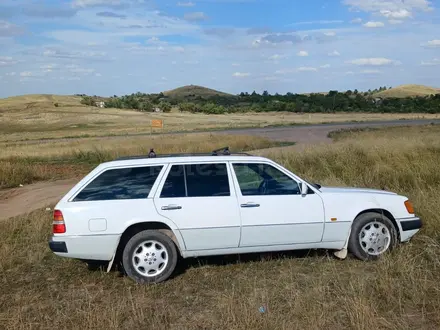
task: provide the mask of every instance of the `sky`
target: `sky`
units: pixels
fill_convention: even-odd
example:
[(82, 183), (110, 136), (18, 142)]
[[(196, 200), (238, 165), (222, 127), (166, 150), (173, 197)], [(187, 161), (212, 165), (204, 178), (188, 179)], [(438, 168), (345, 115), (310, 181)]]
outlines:
[(0, 97), (40, 93), (55, 94), (122, 95), (138, 92), (155, 93), (191, 84), (204, 86), (235, 94), (243, 92), (297, 93), (355, 89), (364, 90), (408, 84), (423, 84), (440, 88), (440, 1), (414, 0), (164, 0), (0, 0)]

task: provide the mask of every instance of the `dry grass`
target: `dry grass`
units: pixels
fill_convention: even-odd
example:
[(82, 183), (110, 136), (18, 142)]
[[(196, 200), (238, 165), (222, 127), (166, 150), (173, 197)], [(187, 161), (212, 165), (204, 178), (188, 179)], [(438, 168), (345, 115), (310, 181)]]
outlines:
[[(414, 199), (417, 211), (423, 218), (425, 226), (412, 242), (401, 246), (391, 254), (377, 262), (364, 263), (352, 258), (339, 262), (324, 252), (310, 252), (307, 256), (296, 253), (201, 259), (182, 262), (175, 278), (159, 285), (139, 286), (115, 272), (109, 274), (88, 271), (81, 262), (55, 257), (48, 249), (46, 242), (50, 234), (51, 214), (41, 211), (0, 223), (0, 323), (6, 329), (45, 329), (49, 328), (84, 329), (125, 329), (142, 328), (167, 329), (436, 329), (440, 327), (440, 208), (438, 201), (440, 150), (439, 128), (435, 126), (426, 128), (388, 129), (384, 132), (367, 132), (341, 138), (335, 145), (308, 149), (300, 153), (286, 150), (268, 154), (298, 174), (322, 183), (380, 187), (385, 185)], [(257, 310), (263, 305), (269, 308), (265, 314)]]
[(264, 138), (244, 136), (224, 135), (215, 135), (203, 133), (199, 134), (172, 136), (154, 136), (106, 138), (92, 138), (77, 140), (71, 140), (67, 139), (59, 141), (48, 140), (44, 141), (28, 141), (0, 143), (1, 152), (0, 157), (0, 189), (43, 180), (68, 178), (85, 172), (97, 164), (123, 156), (148, 154), (149, 148), (154, 147), (156, 151), (162, 153), (209, 152), (220, 147), (229, 146), (235, 151), (245, 151), (272, 147), (280, 144)]
[[(155, 128), (155, 132), (208, 130), (224, 128), (255, 127), (262, 127), (272, 125), (282, 125), (316, 123), (357, 121), (411, 119), (425, 118), (429, 119), (440, 118), (439, 114), (381, 114), (359, 113), (315, 114), (276, 113), (257, 113), (213, 115), (182, 113), (144, 113), (130, 110), (110, 109), (102, 109), (94, 107), (87, 107), (79, 104), (81, 98), (45, 95), (37, 95), (4, 99), (0, 99), (0, 141), (12, 141), (72, 137), (86, 137), (137, 134), (145, 134), (150, 132), (151, 119), (163, 119), (165, 127), (163, 131)], [(59, 107), (54, 107), (55, 103), (59, 103)]]
[(385, 91), (383, 91), (375, 94), (376, 97), (393, 98), (401, 98), (421, 96), (421, 97), (438, 94), (440, 93), (440, 89), (427, 86), (419, 85), (402, 85)]

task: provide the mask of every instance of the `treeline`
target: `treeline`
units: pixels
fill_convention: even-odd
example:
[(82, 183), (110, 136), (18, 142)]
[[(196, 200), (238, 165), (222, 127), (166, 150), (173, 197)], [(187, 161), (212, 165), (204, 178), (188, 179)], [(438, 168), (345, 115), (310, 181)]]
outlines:
[[(313, 93), (308, 95), (288, 93), (284, 95), (276, 94), (272, 95), (267, 92), (261, 94), (255, 93), (244, 93), (234, 96), (215, 95), (207, 97), (195, 96), (180, 98), (170, 98), (162, 94), (151, 94), (137, 93), (119, 97), (115, 96), (105, 99), (105, 107), (113, 108), (132, 109), (143, 111), (155, 111), (158, 107), (161, 111), (168, 112), (174, 107), (180, 111), (194, 113), (217, 114), (245, 112), (287, 112), (310, 113), (355, 112), (406, 113), (440, 113), (440, 94), (424, 97), (392, 98), (383, 98), (375, 97), (372, 91), (362, 93), (350, 90), (343, 93), (334, 90), (324, 94)], [(93, 105), (94, 101), (92, 97), (83, 97), (84, 104)], [(384, 90), (384, 87), (374, 91)]]

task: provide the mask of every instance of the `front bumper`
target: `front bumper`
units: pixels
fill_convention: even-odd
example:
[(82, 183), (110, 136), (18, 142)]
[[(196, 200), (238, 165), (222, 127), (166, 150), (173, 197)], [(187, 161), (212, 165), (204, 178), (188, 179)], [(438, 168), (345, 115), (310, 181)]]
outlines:
[(423, 225), (421, 219), (418, 217), (413, 217), (409, 218), (397, 219), (401, 230), (400, 234), (401, 242), (406, 242), (410, 240), (422, 227)]
[(421, 229), (423, 224), (422, 223), (421, 219), (418, 217), (413, 217), (415, 218), (401, 219), (400, 218), (400, 222), (402, 229), (402, 231), (408, 231)]

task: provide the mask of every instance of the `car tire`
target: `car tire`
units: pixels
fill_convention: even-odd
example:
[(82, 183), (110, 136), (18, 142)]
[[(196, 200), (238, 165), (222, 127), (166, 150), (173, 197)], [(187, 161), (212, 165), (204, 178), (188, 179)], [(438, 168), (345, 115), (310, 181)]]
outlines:
[(348, 246), (348, 249), (354, 256), (363, 261), (376, 260), (393, 249), (397, 244), (398, 234), (397, 236), (397, 231), (392, 221), (384, 215), (379, 213), (370, 212), (362, 214), (355, 219), (353, 223)]
[(140, 284), (159, 283), (168, 279), (172, 274), (176, 266), (178, 258), (177, 250), (175, 244), (170, 237), (156, 230), (146, 230), (138, 233), (131, 237), (124, 248), (122, 256), (122, 262), (125, 273), (133, 280)]

